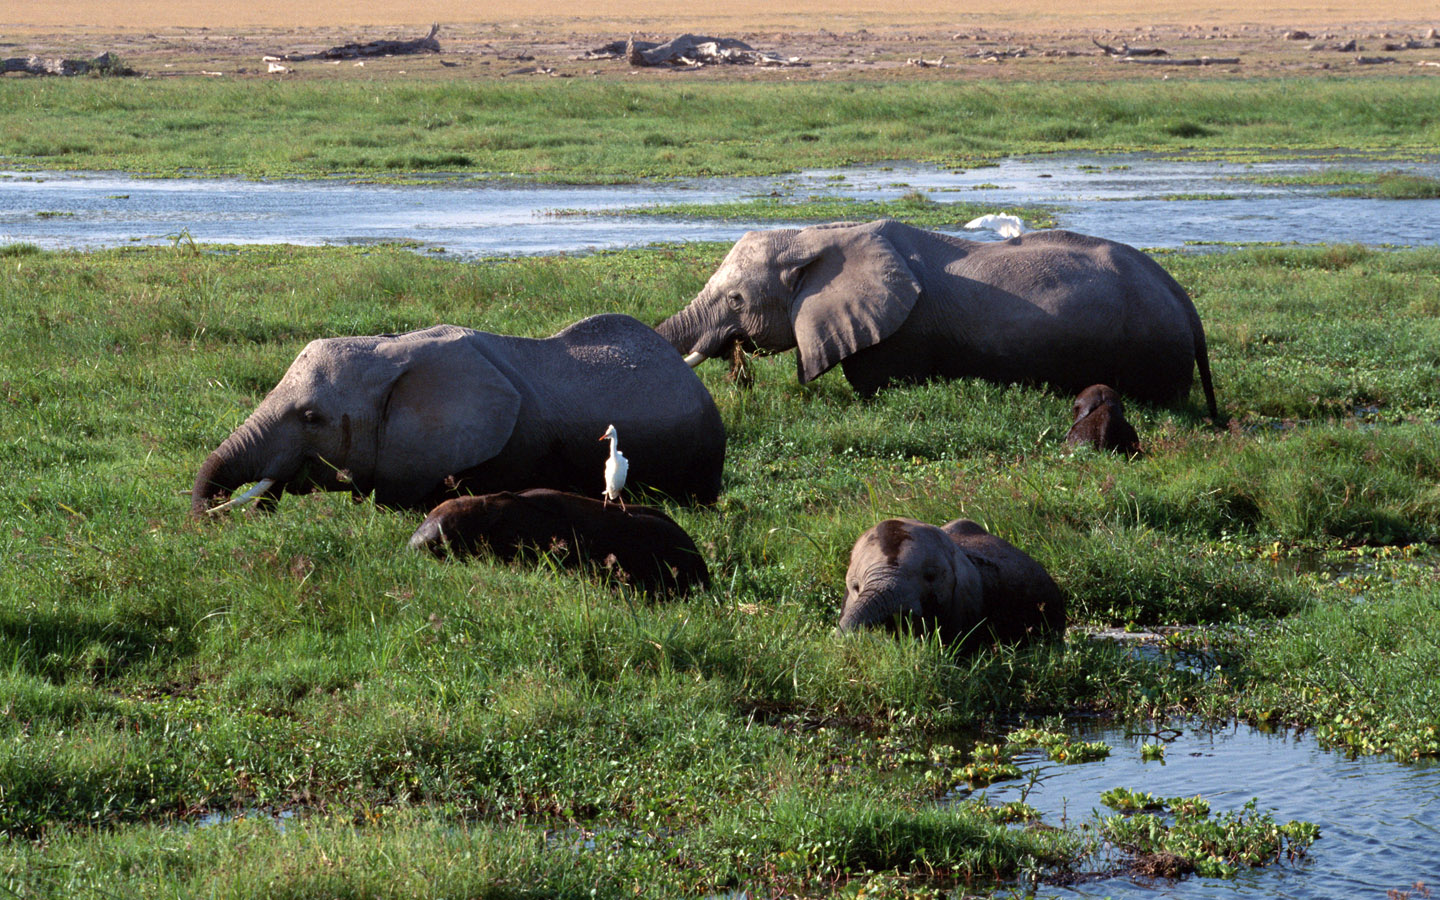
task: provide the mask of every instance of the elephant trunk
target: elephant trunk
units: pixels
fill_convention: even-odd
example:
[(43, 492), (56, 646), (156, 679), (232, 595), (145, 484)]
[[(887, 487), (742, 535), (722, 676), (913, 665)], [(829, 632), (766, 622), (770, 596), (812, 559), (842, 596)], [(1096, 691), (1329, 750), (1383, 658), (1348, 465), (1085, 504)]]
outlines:
[(713, 348), (701, 346), (708, 330), (697, 308), (698, 299), (657, 325), (655, 330), (680, 353), (686, 356), (686, 360), (693, 368), (705, 359), (715, 355)]
[(853, 631), (862, 628), (884, 626), (891, 624), (895, 617), (910, 611), (900, 594), (888, 586), (865, 588), (845, 603), (837, 628), (839, 632)]
[(191, 514), (198, 517), (206, 514), (214, 500), (227, 496), (239, 486), (262, 479), (264, 459), (260, 454), (259, 431), (248, 421), (224, 440), (205, 460), (197, 473), (191, 492), (192, 505)]

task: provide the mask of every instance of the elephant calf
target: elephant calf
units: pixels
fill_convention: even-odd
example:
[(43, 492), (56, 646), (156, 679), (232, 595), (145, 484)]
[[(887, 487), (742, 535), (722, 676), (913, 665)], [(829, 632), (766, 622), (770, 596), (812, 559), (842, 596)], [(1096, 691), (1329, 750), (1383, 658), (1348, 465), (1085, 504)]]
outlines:
[(1063, 635), (1065, 628), (1065, 597), (1044, 568), (1027, 554), (968, 519), (957, 519), (940, 528), (911, 519), (896, 518), (883, 521), (860, 536), (853, 547), (847, 575), (845, 600), (838, 628), (842, 632), (870, 626), (936, 632), (947, 645), (959, 645), (965, 653), (993, 643), (1020, 644)]
[(1066, 444), (1075, 445), (1087, 444), (1098, 450), (1110, 450), (1132, 455), (1140, 452), (1138, 435), (1133, 427), (1125, 418), (1120, 394), (1108, 385), (1097, 384), (1089, 386), (1076, 397), (1072, 409), (1074, 421), (1065, 438)]
[(534, 489), (516, 493), (506, 492), (450, 499), (437, 506), (413, 534), (408, 546), (442, 556), (449, 554), (459, 557), (488, 552), (505, 560), (536, 557), (547, 551), (565, 566), (609, 568), (616, 579), (654, 593), (683, 593), (710, 585), (708, 569), (692, 538), (666, 514), (658, 510), (632, 504), (623, 510), (595, 499), (548, 489)]

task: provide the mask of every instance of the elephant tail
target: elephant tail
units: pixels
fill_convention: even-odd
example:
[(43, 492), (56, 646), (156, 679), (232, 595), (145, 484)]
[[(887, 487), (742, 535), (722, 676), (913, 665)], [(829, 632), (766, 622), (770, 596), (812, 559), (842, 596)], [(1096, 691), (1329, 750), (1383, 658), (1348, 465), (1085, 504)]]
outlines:
[(1195, 358), (1210, 417), (1215, 421), (1219, 419), (1208, 356), (1208, 349), (1203, 330), (1197, 320), (1195, 332)]

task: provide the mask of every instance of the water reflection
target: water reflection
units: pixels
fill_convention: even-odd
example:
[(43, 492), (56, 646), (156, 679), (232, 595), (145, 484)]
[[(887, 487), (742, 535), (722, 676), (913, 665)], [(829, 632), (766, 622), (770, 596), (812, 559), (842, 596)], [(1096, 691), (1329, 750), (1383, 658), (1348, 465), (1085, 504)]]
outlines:
[[(145, 179), (113, 174), (0, 173), (0, 244), (25, 241), (47, 248), (90, 248), (191, 240), (208, 243), (358, 244), (400, 240), (466, 257), (586, 251), (680, 241), (732, 241), (747, 229), (773, 223), (701, 221), (605, 216), (604, 211), (644, 205), (718, 202), (773, 195), (802, 199), (816, 195), (888, 201), (918, 189), (937, 201), (976, 201), (998, 210), (1013, 206), (1054, 205), (1061, 226), (1145, 247), (1176, 247), (1199, 243), (1271, 241), (1415, 245), (1432, 243), (1440, 232), (1440, 204), (1432, 200), (1376, 200), (1332, 197), (1328, 187), (1263, 184), (1249, 179), (1305, 175), (1328, 170), (1390, 172), (1440, 178), (1440, 161), (1401, 163), (1373, 159), (1277, 160), (1247, 163), (1150, 158), (1140, 155), (1011, 158), (994, 166), (956, 172), (928, 166), (878, 166), (768, 178), (724, 178), (611, 186), (540, 185), (510, 182), (468, 181), (402, 186), (316, 181), (247, 181), (236, 179)], [(587, 216), (554, 215), (561, 210), (586, 210)]]
[(1252, 797), (1280, 823), (1296, 818), (1317, 823), (1322, 835), (1301, 862), (1241, 871), (1235, 880), (1189, 877), (1176, 882), (1137, 881), (1123, 875), (1068, 887), (1042, 887), (1040, 897), (1182, 898), (1247, 896), (1289, 898), (1383, 897), (1387, 891), (1408, 889), (1418, 881), (1433, 885), (1440, 880), (1440, 764), (1400, 765), (1387, 758), (1350, 758), (1320, 749), (1309, 736), (1261, 732), (1246, 725), (1223, 730), (1186, 729), (1166, 747), (1164, 761), (1142, 762), (1140, 745), (1152, 738), (1128, 737), (1122, 729), (1099, 729), (1080, 735), (1086, 741), (1103, 740), (1113, 747), (1109, 759), (1071, 766), (1049, 762), (1039, 750), (1023, 754), (1015, 760), (1022, 770), (1039, 769), (1033, 788), (1024, 781), (993, 785), (982, 791), (995, 803), (1025, 798), (1050, 824), (1088, 820), (1092, 810), (1113, 814), (1098, 801), (1102, 792), (1118, 786), (1147, 791), (1158, 796), (1204, 796), (1215, 813), (1240, 809)]

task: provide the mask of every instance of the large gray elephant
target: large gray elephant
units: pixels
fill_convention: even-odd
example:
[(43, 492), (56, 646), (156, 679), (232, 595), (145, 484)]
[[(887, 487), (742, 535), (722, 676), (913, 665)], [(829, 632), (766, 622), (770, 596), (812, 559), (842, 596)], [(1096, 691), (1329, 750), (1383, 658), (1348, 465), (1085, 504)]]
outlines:
[(1217, 416), (1204, 333), (1197, 313), (1185, 290), (1152, 259), (1128, 245), (1060, 230), (1034, 232), (999, 242), (974, 242), (886, 220), (750, 232), (738, 240), (696, 299), (656, 328), (693, 366), (742, 344), (777, 353), (796, 347), (799, 380), (805, 384), (839, 363), (852, 387), (866, 396), (892, 383), (974, 376), (1002, 383), (1046, 383), (1070, 393), (1101, 382), (1141, 400), (1168, 403), (1187, 397), (1197, 364), (1210, 415)]
[(1066, 605), (1064, 595), (1043, 567), (1030, 556), (969, 519), (956, 519), (939, 528), (910, 518), (885, 519), (859, 537), (853, 547), (846, 577), (846, 593), (838, 629), (845, 632), (868, 626), (938, 633), (947, 644), (969, 651), (993, 643), (1021, 644), (1064, 635)]
[(653, 330), (629, 316), (610, 314), (587, 318), (546, 339), (512, 338), (443, 324), (407, 334), (323, 339), (309, 343), (254, 412), (203, 461), (192, 490), (192, 511), (199, 515), (240, 486), (256, 482), (264, 503), (273, 503), (283, 491), (347, 490), (389, 506), (427, 508), (451, 495), (544, 487), (601, 496), (606, 452), (598, 438), (614, 423), (630, 461), (630, 486), (647, 486), (680, 499), (714, 503), (720, 490), (726, 438), (719, 412), (704, 385)]

